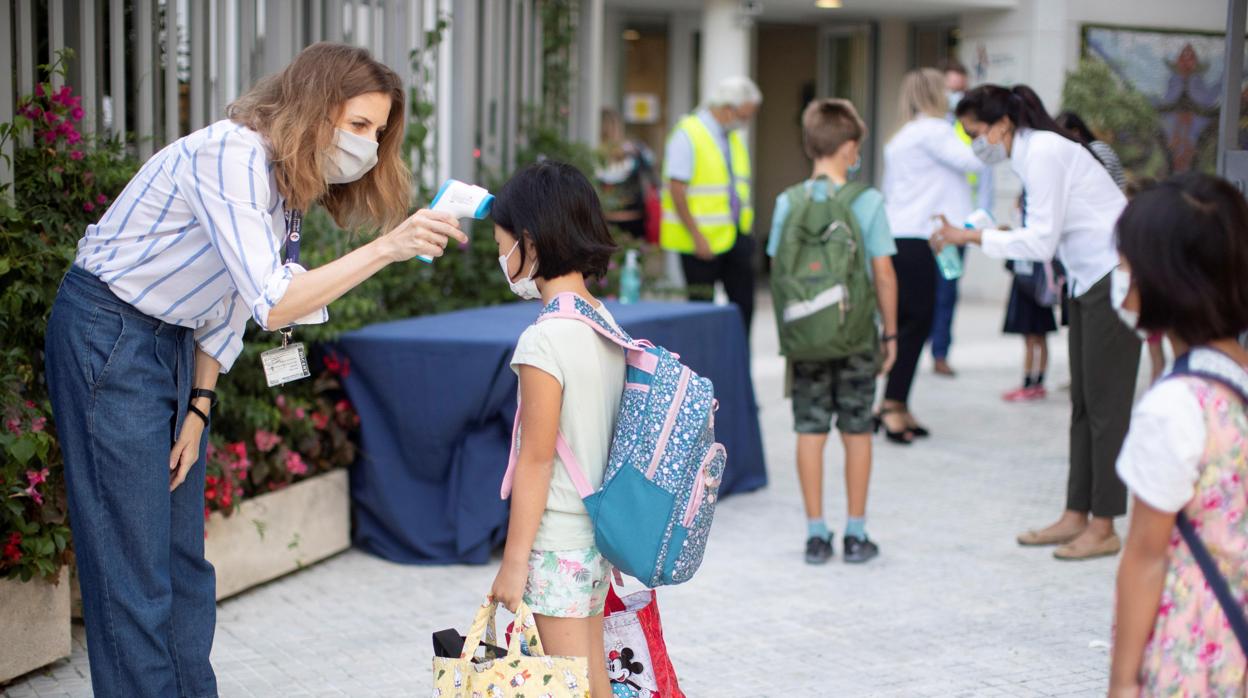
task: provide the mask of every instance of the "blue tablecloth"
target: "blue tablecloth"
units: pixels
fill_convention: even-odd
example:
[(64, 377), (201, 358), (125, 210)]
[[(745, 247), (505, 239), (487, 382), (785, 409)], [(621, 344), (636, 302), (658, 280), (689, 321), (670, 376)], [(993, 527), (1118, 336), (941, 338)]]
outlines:
[[(516, 403), (517, 379), (508, 365), (517, 339), (540, 311), (537, 303), (517, 303), (369, 326), (341, 337), (340, 348), (352, 361), (345, 387), (361, 418), (362, 452), (350, 478), (355, 515), (354, 541), (360, 548), (400, 563), (487, 563), (492, 549), (505, 539), (508, 507), (499, 497)], [(627, 332), (678, 352), (687, 365), (713, 381), (721, 407), (716, 418), (716, 435), (727, 448), (729, 459), (721, 491), (726, 494), (757, 489), (766, 484), (763, 450), (749, 366), (748, 348), (737, 309), (701, 303), (642, 303), (631, 305), (608, 304), (609, 309)]]

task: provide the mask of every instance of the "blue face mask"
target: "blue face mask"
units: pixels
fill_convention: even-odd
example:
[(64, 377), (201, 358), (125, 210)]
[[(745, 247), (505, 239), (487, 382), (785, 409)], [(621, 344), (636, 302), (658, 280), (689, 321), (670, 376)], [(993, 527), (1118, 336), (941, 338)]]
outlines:
[(848, 169), (848, 174), (852, 176), (858, 173), (861, 168), (861, 155), (859, 154), (855, 161)]

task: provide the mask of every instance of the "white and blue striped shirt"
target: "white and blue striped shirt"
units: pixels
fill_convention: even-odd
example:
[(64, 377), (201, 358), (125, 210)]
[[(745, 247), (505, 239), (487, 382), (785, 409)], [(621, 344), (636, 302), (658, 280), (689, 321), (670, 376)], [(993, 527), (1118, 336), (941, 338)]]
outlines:
[[(268, 330), (268, 313), (284, 294), (293, 275), (307, 270), (297, 264), (282, 264), (281, 245), (285, 235), (283, 198), (279, 193), (265, 139), (260, 134), (225, 119), (174, 142), (149, 159), (96, 224), (89, 226), (79, 245), (75, 264), (104, 281), (119, 298), (155, 319), (194, 329), (195, 342), (228, 371), (242, 350), (242, 335), (249, 317)], [(323, 308), (300, 322), (325, 322), (328, 313)]]

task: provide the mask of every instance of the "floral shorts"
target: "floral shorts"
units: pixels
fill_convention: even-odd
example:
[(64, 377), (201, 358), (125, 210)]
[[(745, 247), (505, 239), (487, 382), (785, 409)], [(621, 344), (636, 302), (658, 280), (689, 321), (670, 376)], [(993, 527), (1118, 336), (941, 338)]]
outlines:
[(581, 549), (554, 551), (533, 550), (529, 560), (529, 574), (524, 593), (524, 601), (535, 614), (552, 617), (573, 618), (587, 618), (603, 613), (610, 578), (611, 566), (595, 547)]

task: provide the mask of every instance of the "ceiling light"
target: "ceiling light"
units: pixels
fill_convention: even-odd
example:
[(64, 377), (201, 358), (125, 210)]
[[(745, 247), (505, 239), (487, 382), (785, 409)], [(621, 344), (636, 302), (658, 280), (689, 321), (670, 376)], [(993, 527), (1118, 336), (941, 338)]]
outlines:
[(622, 38), (627, 41), (638, 41), (641, 37), (640, 32), (636, 30), (632, 29), (628, 29), (623, 32)]
[(842, 7), (842, 0), (816, 0), (815, 5), (820, 8), (827, 9), (838, 9)]

